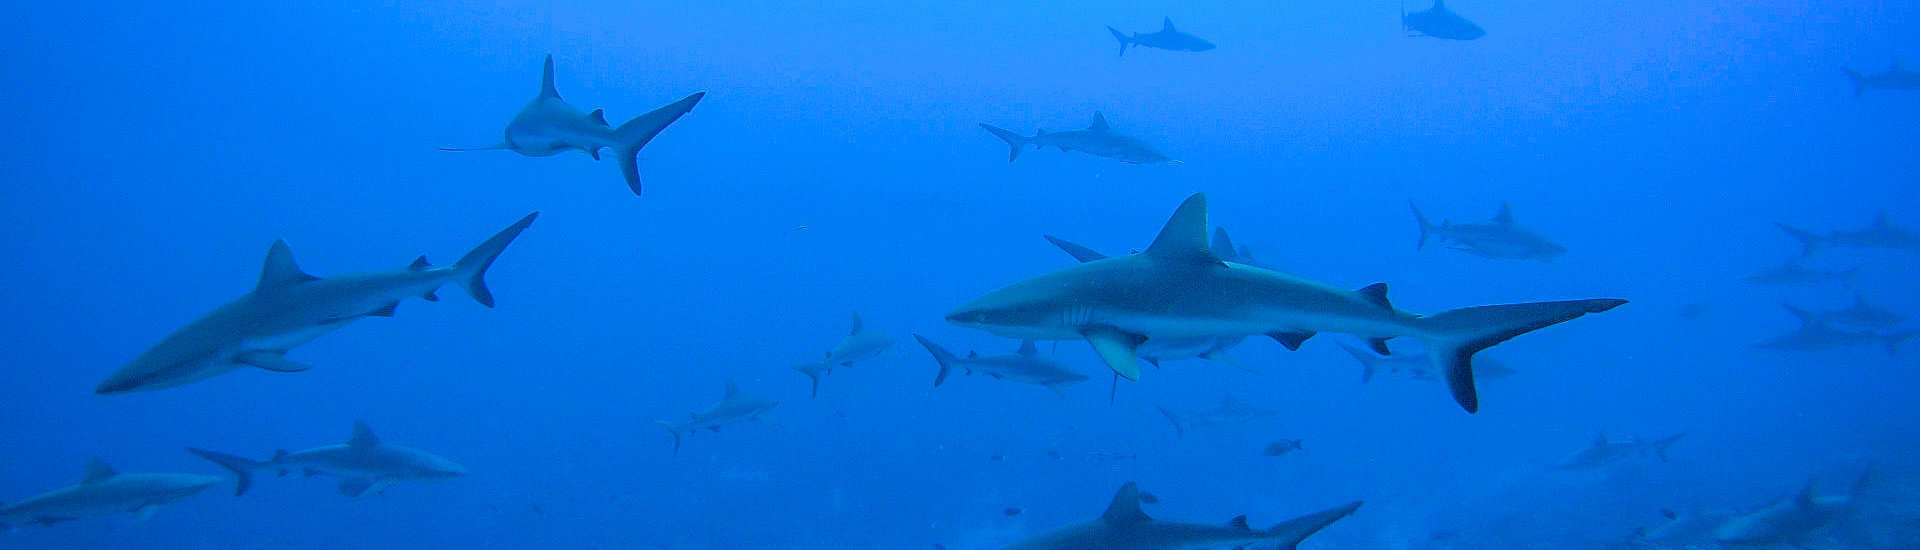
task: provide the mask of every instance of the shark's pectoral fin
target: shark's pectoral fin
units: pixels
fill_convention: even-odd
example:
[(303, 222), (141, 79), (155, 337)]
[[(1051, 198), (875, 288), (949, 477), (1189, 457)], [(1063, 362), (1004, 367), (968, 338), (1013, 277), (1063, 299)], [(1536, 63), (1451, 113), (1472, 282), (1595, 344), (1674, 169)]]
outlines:
[(357, 498), (367, 493), (375, 484), (374, 480), (366, 478), (349, 478), (341, 481), (337, 487), (338, 494), (350, 498)]
[(158, 504), (152, 504), (150, 503), (139, 506), (133, 511), (136, 521), (145, 521), (151, 518), (157, 512), (160, 507)]
[(284, 352), (268, 351), (256, 351), (242, 354), (237, 357), (235, 362), (275, 372), (300, 372), (310, 369), (311, 365), (296, 362), (288, 359), (284, 356)]
[(1127, 333), (1118, 329), (1109, 327), (1097, 327), (1084, 330), (1083, 335), (1097, 353), (1115, 373), (1130, 380), (1138, 381), (1139, 375), (1137, 347), (1147, 339), (1142, 335)]
[(1285, 347), (1290, 351), (1297, 351), (1305, 341), (1315, 335), (1316, 333), (1312, 331), (1276, 331), (1267, 335)]

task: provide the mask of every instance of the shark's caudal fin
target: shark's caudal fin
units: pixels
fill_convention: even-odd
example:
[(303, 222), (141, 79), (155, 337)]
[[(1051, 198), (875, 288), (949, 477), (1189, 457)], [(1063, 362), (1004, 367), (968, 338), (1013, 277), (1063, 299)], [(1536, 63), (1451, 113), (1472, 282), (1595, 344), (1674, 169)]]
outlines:
[(212, 462), (228, 470), (236, 476), (236, 485), (234, 495), (239, 496), (245, 493), (252, 485), (252, 471), (265, 467), (265, 463), (227, 454), (193, 448), (187, 448), (190, 453)]
[(1357, 361), (1362, 367), (1361, 383), (1368, 383), (1375, 374), (1380, 359), (1363, 350), (1351, 346), (1345, 343), (1341, 343), (1338, 345)]
[(1434, 227), (1417, 207), (1413, 202), (1409, 201), (1409, 206), (1418, 224), (1419, 230), (1419, 237), (1416, 246), (1416, 251), (1423, 249), (1424, 245), (1427, 241), (1431, 231)]
[(1782, 223), (1776, 222), (1776, 226), (1803, 245), (1802, 257), (1809, 256), (1814, 254), (1824, 242), (1826, 238), (1815, 233)]
[(655, 423), (672, 434), (674, 443), (673, 448), (673, 455), (676, 457), (681, 446), (682, 438), (682, 430), (676, 425), (668, 421), (660, 420)]
[(1667, 462), (1669, 459), (1667, 452), (1669, 448), (1687, 435), (1685, 432), (1662, 439), (1658, 440), (1653, 443), (1653, 448), (1655, 456), (1662, 462)]
[(1455, 400), (1469, 413), (1477, 412), (1479, 405), (1471, 364), (1472, 354), (1524, 333), (1574, 319), (1589, 313), (1603, 312), (1628, 302), (1620, 299), (1589, 299), (1579, 300), (1482, 306), (1457, 309), (1417, 319), (1430, 357), (1438, 371), (1444, 374)]
[(1131, 45), (1131, 41), (1126, 34), (1110, 26), (1106, 27), (1114, 37), (1119, 41), (1120, 45), (1119, 55), (1123, 57), (1126, 50)]
[(1186, 422), (1179, 415), (1168, 409), (1160, 406), (1159, 410), (1167, 419), (1172, 425), (1176, 431), (1176, 438), (1184, 437), (1184, 432), (1186, 428)]
[(484, 281), (484, 275), (490, 266), (506, 247), (525, 229), (530, 225), (540, 213), (534, 212), (524, 217), (474, 248), (454, 264), (453, 268), (462, 275), (457, 281), (466, 288), (475, 301), (487, 307), (493, 307), (495, 302)]
[(1008, 161), (1011, 162), (1015, 161), (1024, 147), (1030, 143), (1030, 140), (1013, 132), (988, 124), (980, 123), (979, 126), (1008, 144), (1010, 149)]
[(1849, 80), (1852, 85), (1853, 97), (1857, 98), (1864, 94), (1866, 90), (1866, 83), (1864, 75), (1851, 69), (1843, 69)]
[(642, 188), (637, 169), (637, 154), (643, 147), (668, 126), (691, 110), (704, 96), (705, 92), (697, 92), (668, 105), (634, 118), (616, 128), (613, 135), (616, 145), (617, 160), (624, 179), (636, 196), (641, 194)]
[(939, 369), (933, 384), (935, 388), (940, 386), (950, 374), (954, 363), (958, 358), (954, 354), (918, 334), (913, 334), (914, 338), (927, 349), (937, 362)]
[(817, 397), (820, 383), (822, 377), (830, 372), (830, 365), (822, 363), (814, 363), (810, 364), (805, 364), (795, 365), (790, 368), (809, 377), (811, 381), (810, 397)]
[(1359, 500), (1351, 503), (1302, 516), (1284, 522), (1266, 530), (1271, 542), (1279, 542), (1274, 548), (1280, 550), (1296, 550), (1302, 541), (1335, 522), (1352, 514), (1363, 504)]

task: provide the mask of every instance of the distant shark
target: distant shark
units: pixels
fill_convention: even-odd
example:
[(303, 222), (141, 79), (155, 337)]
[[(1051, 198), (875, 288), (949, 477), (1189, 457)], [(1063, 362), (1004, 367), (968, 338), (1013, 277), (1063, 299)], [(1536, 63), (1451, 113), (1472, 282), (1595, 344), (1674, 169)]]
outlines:
[(1176, 437), (1182, 437), (1190, 430), (1269, 420), (1275, 416), (1274, 412), (1257, 407), (1243, 399), (1232, 394), (1227, 394), (1219, 405), (1210, 409), (1184, 414), (1177, 413), (1164, 407), (1158, 409), (1167, 419), (1176, 431)]
[(1128, 482), (1119, 490), (1102, 516), (1094, 520), (1063, 527), (1025, 539), (1008, 546), (1005, 550), (1187, 550), (1210, 548), (1272, 548), (1280, 550), (1295, 550), (1302, 541), (1327, 526), (1351, 514), (1361, 506), (1360, 501), (1298, 517), (1267, 529), (1253, 530), (1243, 515), (1218, 525), (1170, 522), (1153, 519), (1140, 510), (1141, 494), (1136, 484)]
[(311, 367), (285, 358), (288, 350), (368, 316), (391, 317), (400, 301), (413, 296), (436, 302), (435, 291), (448, 283), (464, 286), (475, 301), (490, 308), (495, 302), (483, 279), (487, 270), (509, 243), (535, 220), (537, 212), (523, 218), (482, 243), (449, 267), (433, 267), (423, 255), (404, 269), (343, 275), (321, 279), (300, 270), (286, 242), (276, 240), (268, 251), (256, 289), (181, 328), (115, 372), (95, 388), (96, 393), (111, 394), (167, 388), (195, 382), (247, 366), (278, 372), (299, 372)]
[(1063, 151), (1080, 151), (1091, 155), (1114, 159), (1131, 164), (1168, 164), (1177, 162), (1139, 140), (1113, 131), (1101, 112), (1094, 112), (1094, 122), (1086, 129), (1050, 133), (1038, 129), (1033, 137), (1025, 137), (995, 126), (981, 123), (981, 127), (1007, 143), (1010, 147), (1009, 162), (1015, 161), (1024, 147), (1033, 146), (1036, 150), (1051, 146)]
[(856, 313), (852, 317), (852, 327), (848, 335), (825, 354), (823, 361), (793, 365), (793, 369), (808, 376), (812, 383), (811, 395), (817, 396), (820, 381), (837, 366), (849, 367), (858, 362), (874, 358), (891, 349), (893, 342), (887, 334), (881, 331), (866, 329), (860, 316)]
[(1751, 284), (1771, 286), (1805, 285), (1835, 282), (1847, 282), (1858, 272), (1857, 268), (1841, 270), (1831, 270), (1815, 268), (1798, 259), (1791, 259), (1781, 265), (1746, 276), (1742, 279)]
[(503, 142), (495, 145), (476, 147), (445, 147), (442, 151), (510, 150), (531, 157), (550, 156), (571, 150), (580, 150), (599, 160), (601, 149), (613, 148), (623, 177), (636, 197), (641, 194), (642, 187), (637, 168), (637, 153), (658, 134), (693, 108), (703, 97), (705, 92), (695, 93), (673, 103), (634, 118), (616, 128), (609, 126), (601, 109), (586, 113), (562, 100), (555, 86), (553, 57), (549, 53), (545, 60), (540, 92), (507, 125)]
[(1199, 52), (1215, 49), (1215, 44), (1190, 34), (1177, 30), (1169, 17), (1163, 19), (1163, 29), (1153, 33), (1142, 33), (1136, 32), (1129, 35), (1110, 26), (1106, 27), (1120, 43), (1120, 55), (1124, 56), (1125, 52), (1129, 46), (1147, 47), (1175, 51)]
[(1567, 251), (1564, 247), (1515, 222), (1509, 206), (1503, 203), (1494, 218), (1484, 223), (1454, 224), (1445, 220), (1439, 225), (1430, 224), (1418, 208), (1409, 203), (1420, 229), (1420, 235), (1416, 250), (1423, 248), (1430, 235), (1453, 243), (1448, 247), (1491, 259), (1552, 260)]
[(1833, 248), (1877, 249), (1920, 251), (1920, 234), (1891, 224), (1883, 211), (1866, 227), (1856, 230), (1837, 230), (1823, 235), (1781, 223), (1775, 224), (1803, 245), (1802, 256), (1808, 256), (1822, 250)]
[(1887, 71), (1877, 74), (1863, 74), (1851, 69), (1843, 69), (1853, 86), (1854, 97), (1858, 97), (1871, 90), (1901, 91), (1920, 90), (1920, 71), (1905, 70), (1900, 59), (1895, 57)]
[(1643, 456), (1653, 456), (1664, 462), (1668, 461), (1667, 450), (1687, 434), (1683, 433), (1649, 441), (1636, 438), (1624, 440), (1608, 440), (1604, 434), (1597, 434), (1590, 446), (1565, 458), (1555, 465), (1555, 469), (1568, 470), (1578, 470), (1599, 468)]
[(164, 505), (194, 496), (223, 481), (219, 477), (190, 474), (154, 473), (121, 474), (100, 460), (94, 459), (86, 466), (86, 474), (80, 483), (46, 492), (9, 505), (0, 505), (0, 531), (8, 530), (14, 525), (51, 525), (66, 521), (131, 513), (142, 519), (149, 517)]
[(933, 385), (938, 388), (956, 368), (969, 375), (977, 372), (995, 379), (1040, 386), (1065, 396), (1062, 388), (1086, 381), (1088, 377), (1067, 367), (1058, 361), (1038, 354), (1034, 341), (1024, 339), (1015, 354), (982, 356), (974, 352), (962, 358), (918, 334), (913, 334), (914, 338), (927, 349), (940, 366)]
[[(1383, 373), (1403, 377), (1407, 379), (1438, 382), (1444, 380), (1444, 374), (1435, 369), (1434, 362), (1422, 353), (1411, 354), (1403, 353), (1385, 356), (1376, 355), (1341, 342), (1340, 347), (1362, 365), (1361, 383), (1368, 383), (1377, 375)], [(1495, 380), (1512, 376), (1516, 371), (1495, 360), (1488, 358), (1475, 358), (1472, 368), (1476, 380)]]
[(1403, 12), (1401, 17), (1403, 30), (1410, 36), (1423, 36), (1455, 40), (1473, 40), (1485, 36), (1486, 32), (1482, 28), (1448, 9), (1442, 0), (1435, 0), (1433, 6), (1427, 10), (1409, 13)]
[(1178, 208), (1150, 246), (1140, 254), (1096, 260), (1025, 280), (989, 293), (947, 313), (947, 321), (1011, 338), (1045, 340), (1084, 339), (1116, 373), (1133, 381), (1139, 378), (1137, 355), (1140, 345), (1158, 339), (1214, 338), (1265, 334), (1293, 350), (1319, 331), (1346, 332), (1375, 342), (1397, 337), (1413, 337), (1424, 341), (1438, 371), (1445, 373), (1455, 400), (1470, 413), (1480, 408), (1471, 367), (1472, 354), (1523, 333), (1617, 307), (1626, 300), (1600, 299), (1480, 306), (1421, 316), (1398, 310), (1389, 303), (1385, 284), (1374, 284), (1358, 290), (1344, 290), (1283, 273), (1219, 260), (1208, 248), (1205, 195), (1195, 193)]
[(1855, 290), (1853, 302), (1842, 308), (1815, 313), (1816, 317), (1823, 322), (1854, 327), (1872, 329), (1894, 329), (1906, 321), (1907, 316), (1871, 303), (1859, 292)]
[(1713, 536), (1718, 542), (1731, 545), (1754, 545), (1783, 544), (1804, 548), (1819, 533), (1848, 516), (1856, 509), (1860, 494), (1868, 482), (1868, 473), (1863, 473), (1856, 481), (1851, 491), (1843, 495), (1817, 495), (1813, 481), (1809, 481), (1799, 493), (1750, 512), (1732, 517), (1714, 529)]
[(704, 411), (689, 414), (689, 419), (683, 422), (655, 421), (674, 436), (674, 453), (677, 457), (683, 437), (703, 430), (718, 432), (724, 426), (761, 419), (780, 403), (775, 401), (743, 393), (732, 379), (725, 380), (725, 390), (721, 400)]
[(1920, 333), (1912, 330), (1889, 332), (1837, 328), (1817, 314), (1789, 305), (1784, 305), (1801, 323), (1800, 327), (1793, 331), (1772, 337), (1755, 344), (1757, 348), (1790, 351), (1812, 351), (1877, 344), (1882, 346), (1889, 355), (1898, 355), (1899, 346)]
[(467, 475), (469, 470), (453, 461), (423, 450), (383, 442), (364, 422), (355, 421), (350, 439), (345, 443), (322, 446), (294, 452), (276, 451), (272, 459), (256, 461), (233, 455), (193, 448), (188, 451), (227, 469), (237, 476), (236, 496), (244, 494), (252, 485), (253, 473), (260, 470), (274, 470), (283, 476), (295, 471), (305, 476), (321, 475), (341, 478), (336, 491), (347, 498), (356, 498), (370, 493), (381, 494), (388, 487), (397, 482), (446, 480)]

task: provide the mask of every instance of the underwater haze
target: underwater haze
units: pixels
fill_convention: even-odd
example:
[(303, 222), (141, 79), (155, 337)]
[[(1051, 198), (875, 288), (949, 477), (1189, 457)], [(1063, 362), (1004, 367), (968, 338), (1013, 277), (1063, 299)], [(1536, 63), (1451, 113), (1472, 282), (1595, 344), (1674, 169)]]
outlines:
[[(1402, 24), (1417, 2), (757, 2), (349, 3), (22, 3), (0, 25), (6, 121), (0, 302), (12, 313), (0, 335), (0, 549), (247, 548), (912, 549), (1079, 548), (1037, 535), (1085, 521), (1114, 548), (1229, 548), (1241, 539), (1150, 538), (1142, 526), (1179, 521), (1246, 533), (1226, 519), (1245, 513), (1253, 531), (1359, 500), (1365, 505), (1307, 537), (1302, 549), (1913, 548), (1920, 545), (1919, 295), (1911, 283), (1920, 266), (1920, 89), (1920, 3), (1885, 1), (1446, 2), (1485, 34), (1460, 41)], [(1050, 273), (1031, 293), (1136, 284), (1112, 303), (1070, 294), (1021, 324), (1037, 305), (967, 311), (1004, 287)], [(528, 116), (550, 54), (564, 131)], [(1581, 311), (1525, 321), (1475, 306), (1577, 300)], [(1022, 378), (1019, 359), (1046, 358), (1082, 377)], [(1230, 232), (1235, 255), (1186, 245), (1200, 228)], [(979, 361), (950, 372), (915, 336)], [(1082, 265), (1043, 234), (1108, 255)], [(1170, 350), (1164, 334), (1203, 335), (1197, 350)], [(1362, 369), (1380, 341), (1400, 360)], [(1148, 519), (1123, 514), (1131, 481)], [(618, 167), (635, 150), (640, 194)], [(1687, 533), (1664, 517), (1706, 518)]]

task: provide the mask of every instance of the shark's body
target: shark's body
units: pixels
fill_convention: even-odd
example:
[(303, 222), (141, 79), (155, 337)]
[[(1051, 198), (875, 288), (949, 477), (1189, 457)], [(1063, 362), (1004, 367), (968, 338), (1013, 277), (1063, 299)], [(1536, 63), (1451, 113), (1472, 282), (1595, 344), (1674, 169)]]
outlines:
[(192, 453), (215, 463), (234, 473), (238, 479), (235, 496), (243, 494), (251, 487), (254, 471), (273, 470), (284, 476), (290, 472), (300, 472), (304, 476), (322, 475), (341, 479), (336, 490), (343, 496), (354, 498), (369, 494), (379, 494), (394, 483), (414, 481), (437, 481), (465, 476), (469, 472), (466, 468), (448, 459), (423, 450), (384, 442), (363, 422), (355, 421), (350, 439), (346, 443), (327, 445), (294, 452), (277, 451), (270, 460), (256, 461), (232, 455), (199, 449), (187, 449)]
[(979, 373), (995, 379), (1044, 387), (1059, 394), (1066, 387), (1086, 381), (1088, 377), (1067, 367), (1058, 361), (1039, 354), (1033, 342), (1029, 340), (1022, 342), (1016, 353), (1001, 355), (982, 355), (971, 353), (965, 357), (957, 356), (916, 333), (914, 338), (927, 349), (940, 366), (933, 385), (938, 388), (956, 368), (969, 375)]
[(1837, 230), (1823, 235), (1781, 223), (1775, 223), (1778, 227), (1803, 245), (1802, 255), (1806, 257), (1822, 250), (1839, 248), (1920, 251), (1920, 235), (1910, 230), (1892, 225), (1883, 211), (1868, 226), (1855, 230)]
[[(1192, 359), (1202, 359), (1229, 364), (1235, 364), (1227, 353), (1246, 339), (1245, 334), (1221, 337), (1165, 338), (1144, 343), (1136, 350), (1137, 357), (1157, 367), (1164, 361)], [(1049, 235), (1044, 235), (1047, 240), (1082, 263), (1105, 259), (1106, 255), (1079, 244)], [(1216, 232), (1212, 245), (1218, 255), (1224, 246), (1226, 250), (1235, 250), (1222, 229)], [(1223, 261), (1233, 261), (1223, 257)]]
[(1920, 333), (1911, 330), (1892, 332), (1839, 328), (1818, 315), (1789, 305), (1784, 307), (1800, 321), (1801, 325), (1795, 330), (1769, 338), (1755, 344), (1757, 348), (1790, 351), (1815, 351), (1869, 345), (1881, 345), (1889, 355), (1897, 354), (1900, 345)]
[(503, 143), (483, 147), (441, 148), (446, 151), (508, 150), (532, 157), (552, 156), (567, 151), (581, 151), (598, 160), (602, 149), (613, 149), (623, 177), (635, 195), (641, 195), (642, 187), (637, 168), (637, 154), (651, 139), (694, 107), (704, 97), (704, 92), (695, 93), (673, 103), (634, 118), (618, 127), (611, 127), (606, 121), (602, 110), (584, 112), (560, 98), (554, 83), (554, 66), (552, 56), (548, 54), (544, 64), (541, 91), (506, 125)]
[(1861, 328), (1883, 330), (1896, 328), (1906, 321), (1907, 316), (1871, 303), (1860, 292), (1855, 292), (1853, 302), (1845, 307), (1816, 313), (1817, 318), (1823, 322), (1839, 325)]
[(1349, 291), (1271, 270), (1220, 261), (1208, 248), (1205, 197), (1197, 193), (1182, 204), (1144, 253), (1087, 262), (1022, 281), (984, 295), (948, 313), (947, 320), (958, 325), (979, 328), (1008, 338), (1046, 340), (1085, 339), (1116, 374), (1138, 380), (1138, 347), (1154, 340), (1266, 335), (1293, 349), (1317, 332), (1340, 332), (1358, 335), (1383, 350), (1386, 338), (1411, 337), (1422, 340), (1460, 405), (1470, 412), (1479, 409), (1470, 360), (1474, 352), (1530, 331), (1619, 306), (1625, 300), (1599, 299), (1471, 307), (1423, 317), (1399, 310), (1389, 304), (1383, 283)]
[(822, 360), (818, 362), (793, 365), (793, 369), (808, 376), (811, 381), (811, 395), (817, 396), (820, 381), (836, 367), (850, 367), (856, 363), (875, 358), (891, 349), (894, 341), (883, 331), (866, 329), (859, 314), (853, 314), (852, 319), (852, 327), (848, 335), (827, 352)]
[(1871, 90), (1895, 91), (1920, 90), (1920, 71), (1916, 71), (1905, 69), (1900, 59), (1896, 57), (1887, 71), (1876, 74), (1863, 74), (1850, 69), (1843, 69), (1853, 86), (1854, 97), (1858, 97)]
[(1803, 546), (1824, 530), (1850, 515), (1856, 508), (1859, 494), (1867, 482), (1867, 474), (1863, 473), (1849, 493), (1841, 495), (1817, 495), (1811, 480), (1799, 493), (1750, 512), (1730, 517), (1713, 530), (1714, 539), (1720, 543), (1733, 546), (1790, 545)]
[(277, 241), (269, 248), (256, 289), (172, 333), (101, 382), (94, 391), (104, 394), (161, 389), (187, 384), (248, 366), (279, 372), (296, 372), (310, 368), (284, 357), (291, 349), (367, 316), (392, 316), (400, 300), (415, 297), (436, 301), (435, 291), (446, 284), (462, 284), (476, 301), (491, 308), (494, 301), (484, 282), (485, 271), (512, 240), (535, 220), (536, 213), (526, 216), (473, 249), (450, 267), (433, 267), (423, 255), (407, 268), (318, 278), (301, 271), (284, 241)]
[(1774, 286), (1806, 285), (1849, 281), (1856, 273), (1858, 269), (1829, 270), (1812, 267), (1795, 258), (1777, 266), (1747, 276), (1742, 279), (1751, 284)]
[(734, 381), (730, 379), (725, 381), (725, 390), (721, 400), (704, 411), (689, 413), (689, 418), (684, 422), (655, 421), (674, 436), (674, 455), (678, 454), (683, 436), (705, 431), (719, 432), (722, 427), (743, 422), (759, 420), (778, 405), (778, 401), (771, 400), (741, 392)]
[(1176, 437), (1183, 437), (1186, 432), (1193, 430), (1258, 422), (1272, 419), (1277, 415), (1272, 411), (1260, 408), (1233, 394), (1227, 394), (1218, 406), (1209, 409), (1181, 414), (1163, 407), (1159, 409), (1176, 431)]
[(1303, 540), (1327, 526), (1353, 513), (1362, 503), (1356, 502), (1298, 517), (1268, 529), (1256, 530), (1250, 528), (1244, 515), (1221, 524), (1184, 523), (1156, 520), (1146, 515), (1140, 508), (1141, 494), (1134, 483), (1127, 483), (1120, 489), (1103, 515), (1091, 521), (1067, 526), (1025, 539), (1009, 546), (1004, 550), (1199, 550), (1213, 548), (1253, 548), (1294, 550)]
[(1668, 460), (1667, 450), (1686, 435), (1682, 433), (1664, 438), (1649, 441), (1636, 438), (1624, 440), (1608, 440), (1603, 434), (1597, 436), (1590, 446), (1566, 457), (1556, 464), (1555, 468), (1563, 470), (1578, 470), (1599, 468), (1646, 456), (1653, 456), (1664, 462)]
[(1401, 14), (1403, 30), (1410, 36), (1423, 36), (1454, 40), (1473, 40), (1485, 36), (1486, 32), (1479, 26), (1448, 9), (1444, 4), (1444, 0), (1435, 0), (1433, 6), (1427, 10)]
[(1009, 162), (1015, 161), (1024, 147), (1033, 146), (1036, 150), (1048, 147), (1054, 147), (1062, 151), (1080, 151), (1091, 155), (1119, 160), (1131, 164), (1164, 164), (1177, 162), (1136, 138), (1114, 132), (1108, 124), (1102, 113), (1096, 111), (1093, 123), (1086, 129), (1050, 133), (1043, 130), (1037, 130), (1034, 136), (1026, 137), (998, 127), (982, 123), (981, 127), (1007, 143), (1010, 148)]
[[(1377, 355), (1342, 343), (1341, 347), (1362, 366), (1361, 383), (1369, 382), (1381, 373), (1413, 380), (1443, 382), (1445, 374), (1434, 369), (1435, 362), (1423, 353), (1398, 353), (1386, 356)], [(1487, 358), (1476, 358), (1472, 366), (1475, 380), (1496, 380), (1512, 376), (1516, 371), (1495, 360)]]
[(0, 505), (0, 531), (15, 525), (49, 525), (66, 521), (134, 513), (143, 518), (151, 515), (161, 506), (196, 495), (221, 482), (221, 478), (206, 475), (161, 473), (118, 473), (97, 458), (88, 464), (85, 477), (77, 484), (53, 490), (13, 503)]
[(1147, 47), (1175, 51), (1197, 52), (1210, 50), (1216, 47), (1213, 43), (1176, 29), (1170, 18), (1163, 18), (1163, 29), (1149, 34), (1136, 32), (1129, 35), (1109, 26), (1107, 28), (1120, 44), (1120, 55), (1123, 55), (1129, 46)]
[(1564, 247), (1527, 228), (1515, 223), (1509, 206), (1503, 203), (1497, 215), (1487, 222), (1456, 224), (1445, 220), (1439, 225), (1430, 224), (1418, 208), (1409, 203), (1420, 229), (1420, 235), (1416, 249), (1421, 249), (1430, 237), (1440, 238), (1449, 248), (1488, 258), (1549, 261), (1566, 252)]

